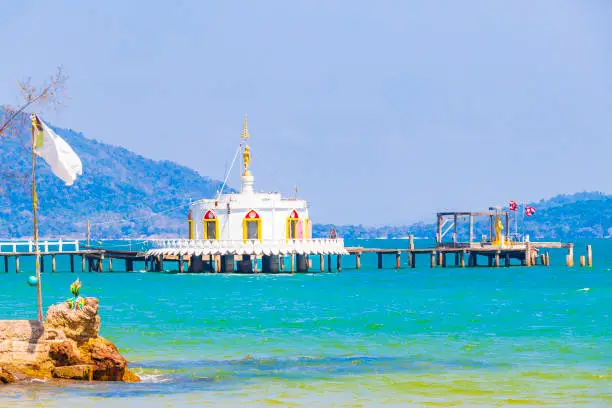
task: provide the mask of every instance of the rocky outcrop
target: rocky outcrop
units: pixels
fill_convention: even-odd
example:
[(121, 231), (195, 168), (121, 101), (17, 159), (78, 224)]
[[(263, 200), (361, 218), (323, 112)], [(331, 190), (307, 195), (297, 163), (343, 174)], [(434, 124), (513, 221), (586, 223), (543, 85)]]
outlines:
[(94, 298), (85, 298), (82, 309), (78, 307), (74, 310), (70, 309), (67, 302), (54, 305), (48, 308), (44, 326), (47, 331), (62, 331), (68, 339), (75, 341), (79, 344), (87, 341), (91, 338), (97, 338), (100, 328), (100, 317), (98, 314), (98, 299)]
[(32, 377), (43, 378), (57, 378), (81, 380), (118, 381), (138, 382), (139, 378), (128, 369), (127, 361), (118, 351), (114, 344), (98, 335), (100, 327), (100, 318), (98, 314), (98, 300), (94, 298), (85, 298), (82, 308), (71, 309), (67, 302), (51, 306), (48, 310), (44, 325), (37, 321), (0, 321), (0, 384), (22, 379), (19, 375), (15, 376), (15, 372), (24, 373)]

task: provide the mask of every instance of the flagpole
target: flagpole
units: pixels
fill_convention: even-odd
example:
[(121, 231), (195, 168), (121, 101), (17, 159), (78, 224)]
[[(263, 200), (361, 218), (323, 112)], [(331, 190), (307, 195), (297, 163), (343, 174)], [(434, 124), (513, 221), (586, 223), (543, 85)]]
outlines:
[(38, 230), (37, 209), (36, 176), (36, 161), (35, 144), (36, 138), (35, 134), (34, 123), (32, 123), (32, 199), (33, 221), (33, 233), (35, 252), (35, 269), (37, 281), (37, 292), (38, 314), (38, 320), (43, 321), (42, 295), (40, 269), (40, 252), (38, 242)]

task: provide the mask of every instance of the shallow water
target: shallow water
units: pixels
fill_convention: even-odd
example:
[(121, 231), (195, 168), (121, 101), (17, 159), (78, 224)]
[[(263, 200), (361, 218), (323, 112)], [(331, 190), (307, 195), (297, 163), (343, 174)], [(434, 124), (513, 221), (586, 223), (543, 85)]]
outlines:
[[(565, 268), (563, 252), (551, 252), (551, 268), (429, 268), (425, 257), (418, 258), (419, 268), (393, 270), (394, 257), (388, 257), (389, 269), (377, 270), (375, 256), (364, 256), (360, 272), (350, 268), (353, 259), (345, 258), (343, 273), (279, 275), (187, 275), (144, 273), (44, 273), (43, 282), (44, 301), (51, 304), (69, 297), (68, 287), (77, 274), (84, 282), (82, 294), (101, 298), (102, 335), (113, 341), (145, 381), (139, 384), (86, 383), (57, 386), (41, 383), (0, 387), (0, 406), (108, 406), (113, 399), (120, 406), (198, 406), (205, 402), (213, 405), (276, 406), (504, 406), (509, 405), (538, 406), (612, 406), (612, 319), (612, 241), (594, 241), (594, 268)], [(0, 274), (0, 318), (36, 318), (35, 290), (24, 284), (28, 274)], [(405, 241), (369, 241), (370, 246), (407, 246)], [(576, 256), (583, 254), (582, 246), (577, 247)]]

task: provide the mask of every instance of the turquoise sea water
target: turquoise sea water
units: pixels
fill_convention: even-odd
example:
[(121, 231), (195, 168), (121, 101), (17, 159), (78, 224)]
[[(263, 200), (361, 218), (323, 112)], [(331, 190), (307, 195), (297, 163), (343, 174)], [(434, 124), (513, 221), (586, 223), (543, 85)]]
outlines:
[[(44, 298), (47, 305), (68, 298), (68, 286), (78, 274), (83, 282), (83, 294), (101, 299), (102, 335), (114, 342), (144, 380), (141, 384), (101, 383), (78, 383), (59, 386), (41, 383), (0, 387), (0, 406), (148, 406), (200, 406), (204, 403), (222, 406), (501, 406), (612, 406), (612, 241), (594, 241), (594, 268), (564, 267), (565, 252), (551, 252), (552, 267), (474, 268), (429, 268), (425, 257), (418, 257), (418, 268), (393, 270), (394, 256), (389, 256), (383, 270), (376, 269), (376, 256), (364, 256), (360, 272), (352, 268), (354, 260), (346, 256), (343, 272), (284, 275), (188, 275), (144, 273), (45, 273), (43, 279)], [(28, 273), (16, 274), (0, 272), (0, 318), (36, 318), (35, 290), (25, 284)], [(376, 240), (357, 244), (380, 247), (407, 246), (405, 241)], [(576, 263), (584, 250), (581, 242), (576, 248)]]

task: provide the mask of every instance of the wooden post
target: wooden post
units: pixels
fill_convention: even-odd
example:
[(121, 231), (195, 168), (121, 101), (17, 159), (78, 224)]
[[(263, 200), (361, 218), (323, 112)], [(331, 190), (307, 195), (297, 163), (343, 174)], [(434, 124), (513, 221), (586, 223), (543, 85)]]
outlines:
[(320, 254), (322, 255), (319, 255), (320, 265), (320, 272), (325, 272), (325, 262), (324, 255)]
[(328, 263), (328, 271), (331, 272), (333, 271), (332, 266), (332, 255), (330, 254), (328, 254), (327, 261), (328, 259), (327, 265)]
[(8, 256), (4, 256), (4, 265), (5, 273), (8, 273), (9, 268), (8, 261), (9, 263), (8, 259)]
[(581, 268), (582, 267), (584, 267), (586, 265), (585, 256), (580, 256), (579, 260)]
[(505, 236), (509, 238), (510, 234), (509, 223), (509, 212), (506, 212), (505, 215), (505, 232), (506, 230)]
[(460, 264), (461, 268), (465, 268), (465, 256), (466, 252), (464, 251), (460, 253)]
[(505, 255), (505, 265), (506, 267), (510, 267), (511, 263), (510, 255), (511, 254), (507, 253)]
[(411, 234), (409, 236), (409, 248), (410, 250), (414, 250), (414, 236), (415, 235)]
[(431, 255), (431, 259), (430, 266), (431, 268), (435, 268), (436, 264), (436, 252), (434, 251), (432, 251)]
[(545, 266), (546, 264), (546, 255), (544, 254), (540, 254), (540, 261), (542, 266)]
[(447, 265), (447, 253), (445, 252), (440, 252), (440, 256), (441, 266), (446, 267)]
[(411, 252), (410, 255), (410, 265), (412, 269), (416, 268), (416, 254), (415, 252)]
[(311, 257), (308, 255), (306, 255), (307, 260), (308, 264), (308, 269), (311, 270), (313, 266), (313, 262)]
[[(293, 254), (291, 254), (290, 258), (291, 266), (291, 270), (290, 270), (292, 274), (295, 273), (295, 255)], [(329, 261), (330, 269), (330, 273), (331, 271), (331, 255), (329, 255), (329, 258), (330, 262)]]
[(42, 255), (40, 255), (40, 272), (43, 273), (44, 273), (45, 269), (44, 264), (44, 256)]
[(438, 255), (438, 266), (443, 266), (445, 256), (444, 258), (444, 256), (443, 252), (439, 252)]
[(179, 273), (184, 273), (184, 261), (183, 256), (184, 255), (180, 254), (178, 256), (178, 269)]
[(104, 268), (103, 267), (104, 255), (102, 254), (100, 254), (100, 257), (98, 263), (98, 272), (101, 273), (102, 273)]
[(15, 256), (15, 268), (16, 274), (19, 274), (20, 272), (20, 260), (19, 256)]
[(52, 262), (52, 273), (56, 273), (56, 256), (54, 254), (51, 256)]
[(586, 249), (587, 253), (586, 257), (588, 258), (586, 260), (587, 266), (591, 267), (593, 266), (592, 255), (592, 247), (591, 245), (587, 245)]
[(83, 254), (81, 257), (81, 266), (82, 272), (83, 274), (86, 270), (86, 258)]
[(74, 254), (70, 254), (70, 270), (73, 274), (74, 272)]
[(144, 268), (145, 272), (148, 272), (149, 270), (149, 258), (150, 257), (146, 256), (144, 258)]
[(338, 254), (337, 257), (337, 271), (340, 272), (342, 271), (342, 255)]
[(495, 267), (500, 267), (500, 253), (498, 250), (495, 254)]
[(113, 261), (112, 257), (109, 257), (109, 272), (113, 272)]
[(525, 266), (532, 266), (532, 254), (530, 241), (526, 243), (525, 258), (525, 262), (526, 262)]
[(473, 240), (474, 230), (474, 221), (473, 216), (471, 213), (469, 216), (469, 241), (471, 244)]
[[(279, 258), (279, 263), (280, 271), (284, 271), (285, 269), (285, 256), (282, 256), (282, 254)], [(321, 256), (323, 256), (322, 254)]]
[(436, 235), (437, 245), (440, 245), (442, 238), (442, 217), (439, 213), (437, 219), (437, 233)]
[(568, 247), (568, 253), (566, 257), (566, 265), (569, 267), (573, 267), (574, 265), (574, 257), (573, 244), (569, 244)]
[(132, 272), (133, 270), (133, 259), (129, 258), (130, 259), (126, 259), (126, 272)]
[(377, 254), (378, 258), (378, 269), (382, 269), (383, 267), (383, 256), (382, 252), (378, 252)]
[[(215, 272), (220, 274), (221, 270), (221, 255), (215, 255)], [(254, 273), (258, 273), (257, 255), (252, 256), (253, 262), (253, 271)]]
[(457, 243), (457, 239), (458, 225), (457, 227), (458, 217), (456, 213), (454, 216), (454, 226), (453, 243), (455, 248)]
[(396, 269), (400, 269), (401, 267), (401, 253), (399, 250), (396, 254)]
[(359, 270), (361, 267), (361, 255), (360, 253), (356, 253), (356, 268)]

